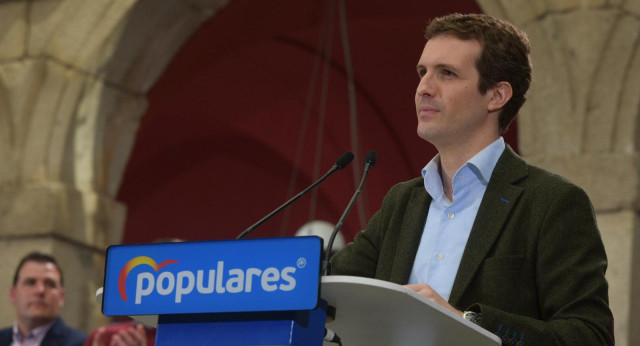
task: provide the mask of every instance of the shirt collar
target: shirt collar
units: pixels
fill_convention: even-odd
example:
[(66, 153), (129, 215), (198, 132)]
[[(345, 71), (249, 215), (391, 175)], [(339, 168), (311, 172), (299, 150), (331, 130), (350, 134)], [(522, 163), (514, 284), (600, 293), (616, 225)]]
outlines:
[(31, 330), (29, 334), (23, 339), (19, 330), (17, 322), (14, 322), (13, 329), (13, 338), (14, 342), (23, 343), (27, 339), (31, 338), (40, 340), (44, 339), (44, 336), (49, 330), (55, 322), (55, 320), (50, 323), (45, 325), (40, 326)]
[(498, 139), (478, 153), (466, 163), (469, 167), (476, 175), (484, 185), (487, 185), (490, 179), (497, 162), (506, 146), (503, 137), (499, 137)]
[(438, 200), (444, 197), (443, 187), (439, 170), (440, 157), (438, 153), (422, 170), (422, 174), (424, 181), (424, 185), (426, 190), (431, 196), (434, 200)]
[[(503, 137), (499, 137), (498, 139), (483, 149), (464, 164), (461, 168), (467, 166), (477, 177), (484, 185), (487, 185), (497, 162), (506, 146)], [(424, 181), (425, 188), (432, 198), (437, 200), (443, 198), (444, 194), (441, 177), (439, 171), (440, 157), (438, 153), (422, 170), (422, 174)]]

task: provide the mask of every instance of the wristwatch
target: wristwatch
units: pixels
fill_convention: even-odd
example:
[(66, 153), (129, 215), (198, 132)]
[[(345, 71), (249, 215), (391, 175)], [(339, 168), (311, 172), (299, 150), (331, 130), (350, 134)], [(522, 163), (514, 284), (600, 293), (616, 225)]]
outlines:
[(480, 325), (481, 314), (471, 311), (464, 311), (463, 314), (463, 318), (477, 325)]

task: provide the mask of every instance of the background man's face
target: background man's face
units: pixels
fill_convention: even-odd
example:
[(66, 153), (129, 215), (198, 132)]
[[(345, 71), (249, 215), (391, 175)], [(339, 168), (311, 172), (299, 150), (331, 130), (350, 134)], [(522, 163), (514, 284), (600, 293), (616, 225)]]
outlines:
[(18, 280), (15, 286), (11, 286), (10, 295), (11, 301), (16, 310), (18, 321), (24, 323), (28, 324), (32, 327), (46, 324), (52, 321), (58, 316), (60, 308), (63, 306), (65, 297), (63, 288), (60, 281), (60, 274), (54, 264), (50, 263), (40, 263), (32, 261), (27, 261), (21, 268), (18, 274)]

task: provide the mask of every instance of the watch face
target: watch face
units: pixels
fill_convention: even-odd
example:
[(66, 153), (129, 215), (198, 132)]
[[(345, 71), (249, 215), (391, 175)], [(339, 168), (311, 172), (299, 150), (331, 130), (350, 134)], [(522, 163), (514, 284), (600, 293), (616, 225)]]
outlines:
[(463, 318), (467, 320), (472, 322), (472, 323), (480, 325), (479, 324), (479, 317), (477, 313), (470, 311), (468, 311), (463, 313)]

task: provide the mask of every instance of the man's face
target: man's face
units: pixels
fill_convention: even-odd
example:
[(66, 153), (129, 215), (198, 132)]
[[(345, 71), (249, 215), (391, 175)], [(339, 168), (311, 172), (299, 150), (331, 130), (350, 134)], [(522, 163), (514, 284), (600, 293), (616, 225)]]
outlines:
[(433, 144), (440, 150), (448, 146), (467, 143), (474, 143), (477, 138), (487, 136), (498, 138), (497, 114), (489, 114), (488, 108), (491, 93), (480, 94), (478, 87), (479, 75), (476, 66), (476, 62), (483, 48), (477, 40), (462, 40), (450, 35), (440, 35), (430, 39), (425, 46), (417, 67), (420, 80), (416, 91), (415, 100), (418, 123), (417, 131), (419, 136)]
[(58, 316), (60, 308), (63, 306), (65, 294), (60, 281), (60, 274), (54, 264), (50, 263), (42, 263), (31, 261), (26, 261), (18, 273), (18, 280), (15, 286), (11, 286), (10, 295), (11, 301), (16, 310), (18, 321), (27, 324), (33, 327), (46, 324), (52, 321)]

